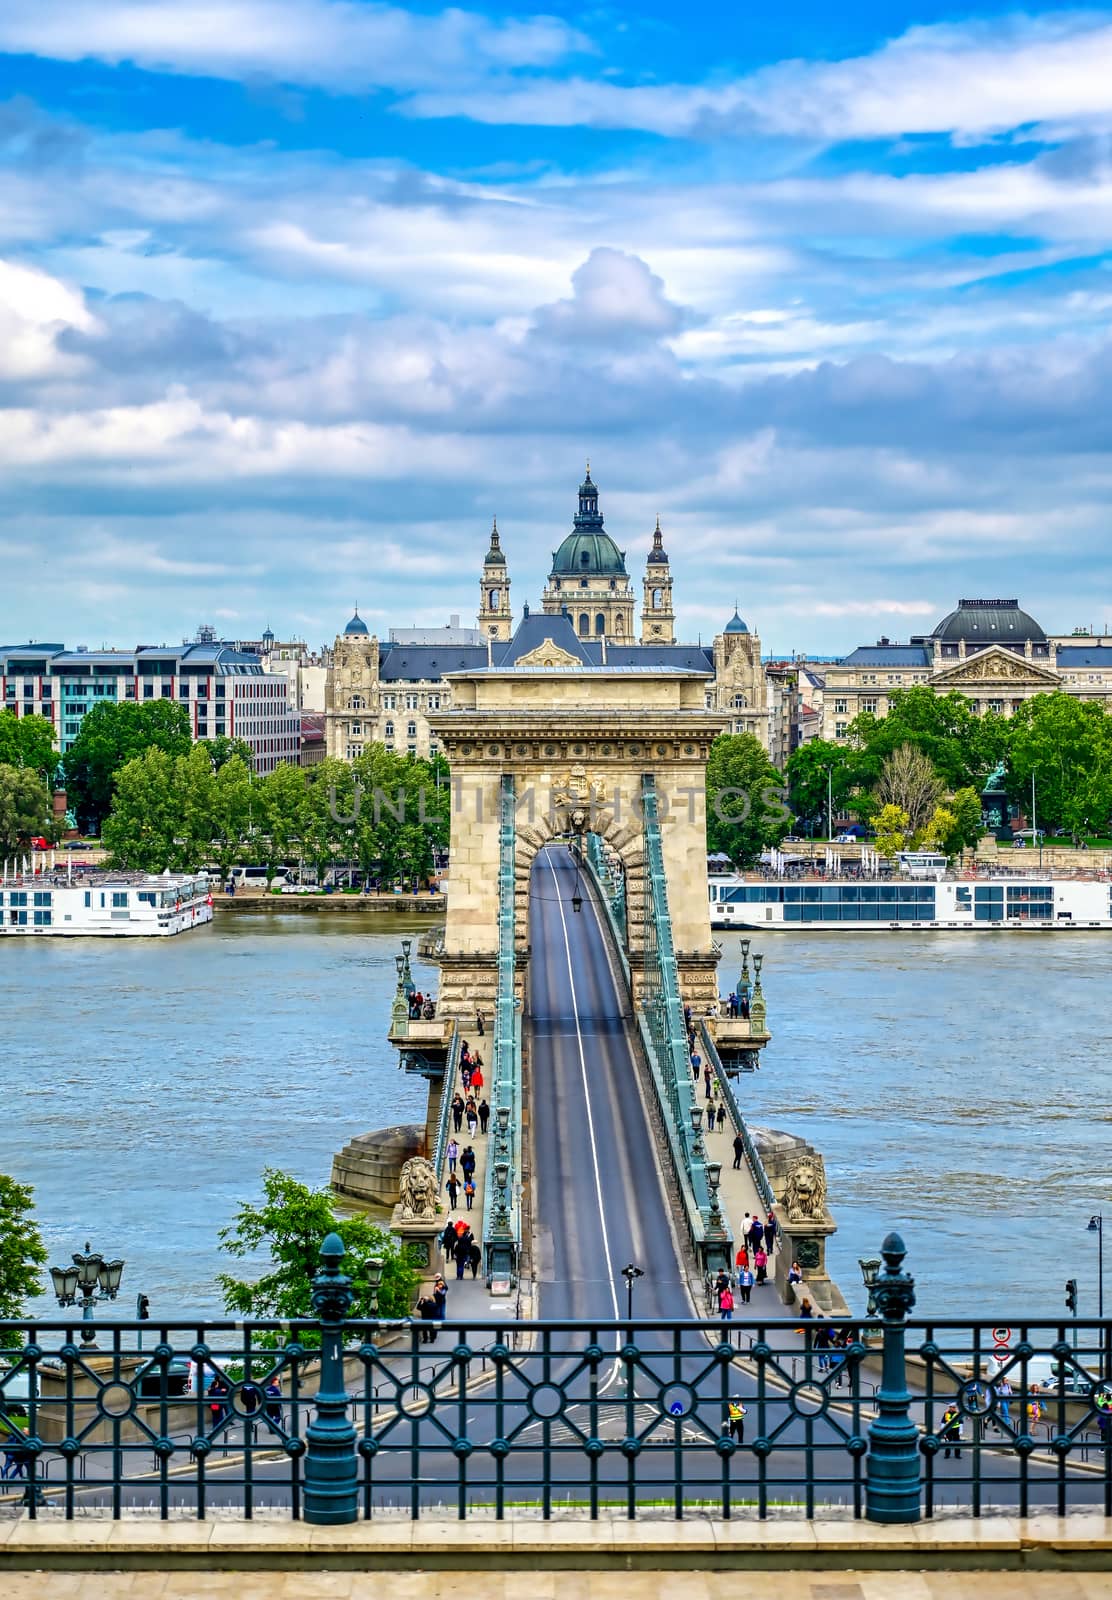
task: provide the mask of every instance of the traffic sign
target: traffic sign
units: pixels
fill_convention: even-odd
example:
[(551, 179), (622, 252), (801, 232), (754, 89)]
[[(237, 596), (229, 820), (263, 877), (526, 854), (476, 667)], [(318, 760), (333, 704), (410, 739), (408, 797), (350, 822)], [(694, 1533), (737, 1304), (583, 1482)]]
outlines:
[(1012, 1330), (1007, 1327), (997, 1327), (992, 1330), (992, 1336), (995, 1343), (999, 1345), (1007, 1345), (1010, 1341)]

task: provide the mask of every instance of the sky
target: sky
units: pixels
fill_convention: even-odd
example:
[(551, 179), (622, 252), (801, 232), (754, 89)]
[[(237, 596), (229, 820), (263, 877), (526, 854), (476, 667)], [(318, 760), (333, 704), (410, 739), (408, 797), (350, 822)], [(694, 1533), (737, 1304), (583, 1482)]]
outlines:
[(925, 632), (963, 596), (1016, 596), (1050, 632), (1112, 620), (1112, 10), (899, 0), (752, 7), (637, 0), (628, 5), (373, 4), (363, 0), (3, 0), (0, 35), (0, 640), (128, 645), (179, 640), (207, 621), (225, 636), (333, 639), (357, 605), (372, 629), (473, 619), (490, 521), (497, 514), (517, 612), (539, 595), (589, 455), (606, 519), (638, 587), (657, 514), (672, 562), (680, 636), (711, 638), (737, 606), (768, 652), (841, 653), (861, 642)]

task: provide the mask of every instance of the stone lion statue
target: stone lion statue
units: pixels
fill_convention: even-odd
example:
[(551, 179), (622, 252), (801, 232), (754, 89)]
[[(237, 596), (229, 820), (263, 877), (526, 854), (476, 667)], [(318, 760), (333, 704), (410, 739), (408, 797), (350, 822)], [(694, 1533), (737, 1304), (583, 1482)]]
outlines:
[(406, 1161), (401, 1169), (399, 1198), (402, 1220), (431, 1220), (436, 1218), (439, 1186), (436, 1172), (432, 1164), (424, 1157), (414, 1156)]
[(784, 1189), (784, 1203), (789, 1221), (824, 1221), (827, 1190), (823, 1158), (816, 1154), (807, 1154), (797, 1159), (788, 1171)]

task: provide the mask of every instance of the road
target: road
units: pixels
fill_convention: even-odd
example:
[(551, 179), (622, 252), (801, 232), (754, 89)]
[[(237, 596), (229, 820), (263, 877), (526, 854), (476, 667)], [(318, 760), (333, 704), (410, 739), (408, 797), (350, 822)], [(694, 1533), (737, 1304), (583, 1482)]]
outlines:
[(626, 1315), (626, 1292), (620, 1269), (631, 1263), (646, 1273), (635, 1283), (634, 1313), (641, 1318), (680, 1318), (694, 1315), (685, 1277), (676, 1253), (654, 1140), (639, 1090), (633, 1046), (624, 1014), (629, 1006), (611, 970), (600, 914), (586, 891), (580, 913), (571, 909), (577, 868), (566, 846), (554, 845), (539, 853), (533, 871), (530, 908), (531, 969), (529, 1006), (531, 1119), (534, 1144), (534, 1216), (541, 1317), (613, 1320)]

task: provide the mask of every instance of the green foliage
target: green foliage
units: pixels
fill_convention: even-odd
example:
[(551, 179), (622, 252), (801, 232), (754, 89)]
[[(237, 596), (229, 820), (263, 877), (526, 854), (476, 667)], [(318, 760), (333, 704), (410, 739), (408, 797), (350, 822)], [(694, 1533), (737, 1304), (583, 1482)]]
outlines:
[[(784, 779), (771, 763), (760, 741), (750, 734), (721, 735), (712, 744), (707, 769), (707, 851), (725, 853), (736, 863), (748, 864), (756, 860), (762, 850), (778, 843), (791, 828), (791, 812), (784, 798)], [(682, 797), (671, 803), (684, 804)]]
[(13, 855), (32, 837), (41, 836), (54, 837), (53, 798), (46, 784), (33, 768), (0, 764), (0, 860)]
[(910, 744), (902, 744), (886, 756), (873, 792), (874, 801), (883, 809), (893, 805), (907, 814), (910, 833), (917, 834), (927, 825), (944, 790), (944, 786), (928, 756)]
[(154, 748), (171, 757), (187, 754), (191, 746), (190, 716), (185, 707), (174, 701), (160, 699), (148, 701), (102, 702), (91, 708), (83, 719), (78, 737), (62, 759), (69, 803), (82, 829), (97, 832), (112, 808), (114, 783), (123, 766)]
[(48, 1256), (33, 1214), (33, 1189), (0, 1172), (0, 1319), (14, 1319), (22, 1316), (26, 1300), (41, 1293), (43, 1286), (40, 1270), (46, 1264)]
[(1104, 833), (1112, 811), (1112, 720), (1099, 702), (1083, 701), (1061, 691), (1026, 700), (1011, 721), (1005, 786), (1010, 799), (1030, 812), (1032, 774), (1035, 780), (1037, 820), (1040, 828), (1067, 827), (1075, 838), (1089, 832)]
[(910, 820), (906, 811), (896, 804), (890, 803), (884, 805), (874, 817), (875, 847), (882, 856), (891, 859), (906, 846), (910, 828)]
[(218, 1277), (227, 1311), (238, 1316), (281, 1320), (311, 1316), (311, 1286), (318, 1267), (320, 1244), (331, 1230), (339, 1234), (347, 1252), (343, 1269), (354, 1281), (353, 1319), (371, 1317), (371, 1298), (367, 1278), (367, 1261), (375, 1256), (384, 1262), (378, 1301), (380, 1317), (404, 1317), (411, 1313), (420, 1276), (398, 1238), (362, 1216), (338, 1217), (329, 1190), (314, 1190), (279, 1169), (267, 1168), (263, 1174), (263, 1203), (244, 1202), (231, 1226), (220, 1231), (221, 1248), (239, 1259), (253, 1257), (264, 1251), (268, 1259), (261, 1276), (251, 1281), (221, 1273)]
[(788, 759), (785, 770), (793, 814), (809, 823), (826, 825), (829, 798), (833, 814), (840, 815), (850, 806), (851, 799), (862, 780), (861, 755), (855, 747), (822, 740), (812, 740), (798, 748)]
[(58, 759), (54, 744), (54, 727), (48, 719), (38, 715), (18, 716), (12, 709), (4, 709), (0, 714), (0, 764), (32, 770), (45, 780), (50, 781), (57, 767)]
[(218, 735), (212, 738), (197, 741), (208, 753), (215, 769), (219, 771), (231, 760), (238, 758), (249, 771), (253, 770), (254, 759), (252, 749), (246, 741), (222, 735)]
[(961, 693), (936, 694), (927, 684), (903, 690), (894, 690), (889, 697), (889, 713), (882, 719), (871, 713), (861, 713), (849, 724), (848, 735), (857, 752), (857, 768), (862, 784), (870, 788), (879, 778), (885, 760), (903, 746), (910, 746), (928, 758), (947, 790), (973, 786), (979, 794), (987, 777), (1003, 756), (1008, 744), (1008, 721), (992, 712), (979, 716)]

